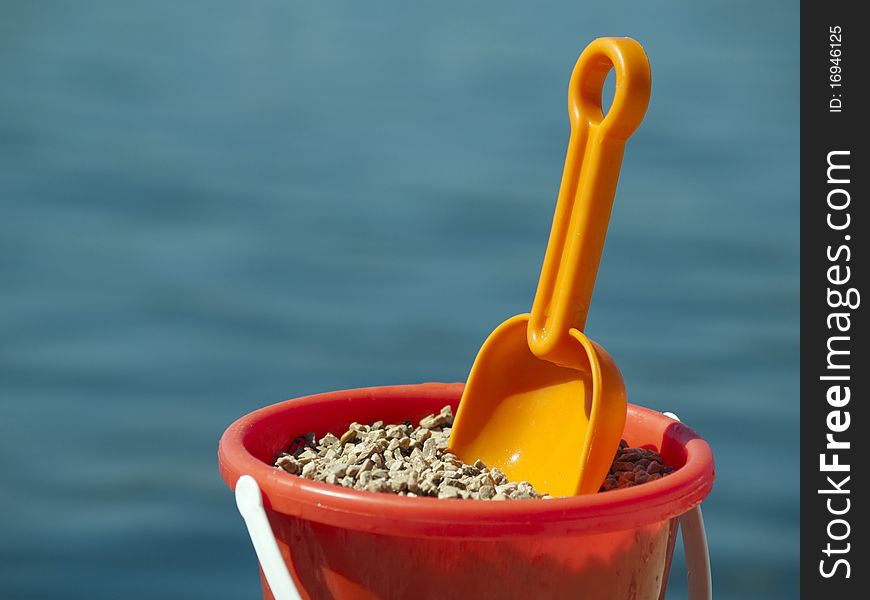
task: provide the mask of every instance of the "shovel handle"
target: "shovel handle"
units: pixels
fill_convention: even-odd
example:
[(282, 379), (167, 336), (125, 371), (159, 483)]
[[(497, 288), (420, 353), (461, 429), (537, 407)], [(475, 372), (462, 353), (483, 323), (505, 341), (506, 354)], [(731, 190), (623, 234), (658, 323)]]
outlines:
[[(576, 351), (569, 334), (571, 328), (583, 331), (602, 252), (626, 141), (642, 122), (649, 101), (651, 81), (649, 62), (640, 44), (631, 38), (599, 38), (590, 43), (580, 56), (570, 79), (568, 101), (571, 132), (563, 175), (550, 236), (528, 327), (528, 345), (535, 355), (559, 364), (572, 365)], [(616, 81), (615, 97), (607, 114), (603, 114), (601, 100), (604, 83), (610, 68), (615, 69)]]

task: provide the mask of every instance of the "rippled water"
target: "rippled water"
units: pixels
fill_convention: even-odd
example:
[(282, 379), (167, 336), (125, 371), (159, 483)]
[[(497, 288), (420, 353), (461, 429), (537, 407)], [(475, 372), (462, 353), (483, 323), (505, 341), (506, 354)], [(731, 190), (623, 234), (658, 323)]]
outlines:
[[(0, 598), (256, 598), (256, 563), (230, 493), (217, 476), (215, 450), (223, 427), (246, 411), (298, 394), (374, 384), (464, 379), (480, 342), (503, 318), (529, 309), (547, 237), (567, 140), (566, 83), (578, 51), (598, 34), (630, 34), (644, 43), (653, 64), (653, 98), (645, 122), (629, 144), (587, 331), (610, 350), (623, 370), (632, 402), (677, 413), (710, 441), (717, 458), (718, 482), (705, 507), (718, 599), (796, 597), (798, 541), (798, 15), (793, 3), (658, 3), (539, 6), (491, 2), (438, 4), (277, 2), (34, 2), (5, 2), (0, 28), (0, 468)], [(674, 571), (670, 597), (684, 597), (684, 577)]]

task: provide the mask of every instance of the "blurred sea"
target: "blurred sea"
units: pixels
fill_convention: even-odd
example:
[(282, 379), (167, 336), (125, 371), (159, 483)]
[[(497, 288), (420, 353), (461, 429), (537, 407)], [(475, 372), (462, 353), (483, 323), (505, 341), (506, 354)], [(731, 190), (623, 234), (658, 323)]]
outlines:
[[(256, 560), (230, 493), (217, 475), (216, 442), (230, 421), (257, 407), (306, 393), (377, 384), (464, 380), (480, 343), (503, 318), (529, 310), (545, 248), (567, 143), (566, 85), (581, 48), (598, 35), (632, 35), (646, 46), (653, 68), (653, 98), (645, 122), (629, 143), (587, 330), (620, 363), (632, 402), (676, 413), (708, 439), (716, 454), (718, 479), (705, 508), (717, 600), (798, 597), (798, 349), (799, 345), (798, 86), (798, 14), (795, 2), (476, 3), (155, 1), (146, 2), (5, 0), (0, 11), (0, 495), (0, 598), (41, 598), (257, 598)], [(676, 563), (669, 598), (685, 597), (684, 576)]]

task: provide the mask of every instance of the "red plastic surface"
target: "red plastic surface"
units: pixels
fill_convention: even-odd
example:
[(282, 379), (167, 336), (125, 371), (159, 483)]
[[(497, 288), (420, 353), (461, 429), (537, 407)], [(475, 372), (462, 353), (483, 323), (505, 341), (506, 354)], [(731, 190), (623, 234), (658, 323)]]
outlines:
[(677, 471), (662, 479), (631, 488), (604, 493), (545, 500), (494, 502), (410, 498), (356, 491), (292, 476), (270, 465), (300, 432), (341, 432), (353, 421), (369, 423), (379, 419), (389, 422), (415, 421), (449, 403), (456, 409), (463, 385), (433, 383), (339, 391), (290, 400), (255, 411), (233, 423), (222, 436), (219, 448), (220, 473), (231, 489), (243, 473), (257, 479), (279, 546), (301, 593), (311, 599), (521, 598), (657, 599), (662, 595), (672, 547), (673, 519), (700, 503), (710, 491), (714, 477), (713, 455), (707, 443), (689, 428), (654, 411), (630, 405), (624, 436), (631, 446), (655, 447)]

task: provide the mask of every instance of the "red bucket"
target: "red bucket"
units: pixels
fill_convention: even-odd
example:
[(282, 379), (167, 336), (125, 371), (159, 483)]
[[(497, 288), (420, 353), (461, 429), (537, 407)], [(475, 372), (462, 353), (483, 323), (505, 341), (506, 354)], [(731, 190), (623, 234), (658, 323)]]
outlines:
[[(241, 475), (252, 475), (262, 491), (264, 506), (286, 565), (303, 599), (424, 599), (465, 598), (505, 600), (515, 598), (639, 600), (663, 598), (675, 540), (677, 518), (700, 503), (710, 491), (714, 477), (713, 455), (708, 444), (689, 428), (655, 411), (629, 405), (624, 437), (631, 446), (655, 448), (676, 471), (664, 478), (638, 486), (599, 494), (554, 499), (498, 502), (403, 497), (353, 490), (292, 476), (270, 465), (298, 434), (312, 431), (319, 435), (344, 431), (351, 422), (389, 422), (416, 421), (449, 403), (456, 410), (464, 385), (431, 383), (338, 391), (295, 399), (257, 410), (232, 423), (220, 440), (219, 457), (221, 476), (232, 489)], [(264, 598), (273, 598), (263, 579)]]

